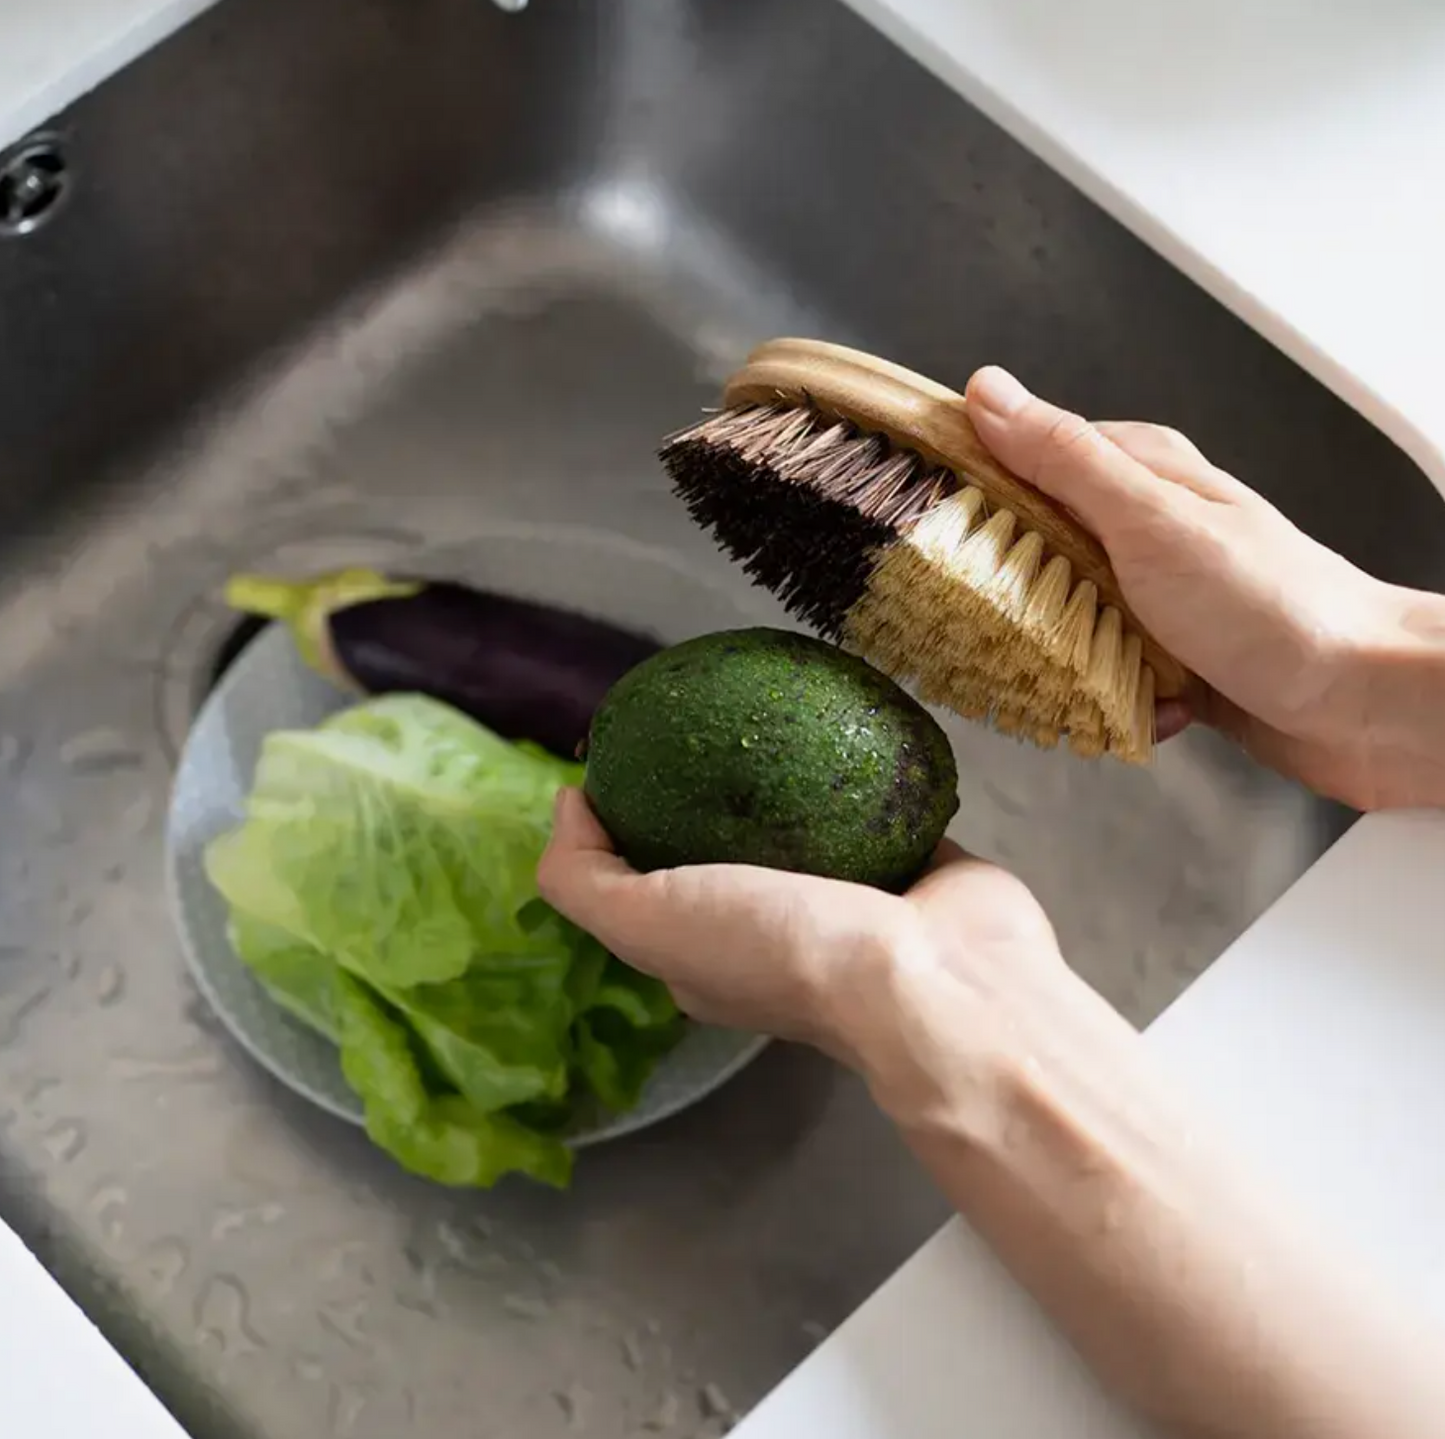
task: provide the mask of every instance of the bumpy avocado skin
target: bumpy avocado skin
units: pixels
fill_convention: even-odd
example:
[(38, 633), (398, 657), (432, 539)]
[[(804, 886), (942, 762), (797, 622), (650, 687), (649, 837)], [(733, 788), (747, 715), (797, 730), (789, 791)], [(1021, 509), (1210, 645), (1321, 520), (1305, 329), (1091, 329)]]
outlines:
[(641, 663), (614, 686), (594, 716), (588, 748), (586, 793), (621, 854), (642, 871), (705, 863), (745, 863), (854, 881), (893, 891), (905, 889), (925, 867), (958, 805), (956, 764), (946, 736), (926, 710), (887, 677), (856, 657), (816, 638), (772, 629), (749, 629), (708, 635), (677, 645)]

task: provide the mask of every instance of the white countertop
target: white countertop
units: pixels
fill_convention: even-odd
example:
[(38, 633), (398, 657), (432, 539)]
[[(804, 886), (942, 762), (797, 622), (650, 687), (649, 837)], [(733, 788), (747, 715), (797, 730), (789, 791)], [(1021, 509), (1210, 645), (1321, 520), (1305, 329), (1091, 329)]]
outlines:
[(55, 115), (209, 6), (215, 0), (0, 0), (0, 147), (8, 145)]
[[(861, 12), (1379, 426), (1445, 491), (1445, 283), (1437, 257), (1445, 252), (1445, 9), (1432, 0), (1079, 0), (848, 0)], [(1151, 1043), (1271, 1172), (1411, 1300), (1445, 1317), (1445, 814), (1364, 819), (1148, 1031)], [(1068, 1350), (967, 1229), (955, 1223), (923, 1250), (742, 1426), (749, 1439), (828, 1433), (835, 1439), (1037, 1439), (1133, 1439), (1141, 1432), (1099, 1393)], [(44, 1439), (104, 1431), (128, 1439), (174, 1439), (176, 1428), (11, 1235), (0, 1225), (0, 1382), (17, 1432)], [(0, 23), (0, 145), (26, 132), (208, 5), (209, 0), (6, 0)]]
[(81, 1312), (7, 1228), (0, 1226), (0, 1432), (26, 1439), (186, 1439), (181, 1429)]

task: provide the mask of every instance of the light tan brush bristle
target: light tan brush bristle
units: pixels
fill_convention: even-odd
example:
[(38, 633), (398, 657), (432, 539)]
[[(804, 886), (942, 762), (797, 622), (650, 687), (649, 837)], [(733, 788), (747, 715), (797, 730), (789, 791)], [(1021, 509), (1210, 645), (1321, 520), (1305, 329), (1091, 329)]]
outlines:
[(1124, 637), (1119, 668), (1119, 686), (1117, 694), (1113, 697), (1116, 719), (1112, 727), (1118, 732), (1125, 749), (1132, 743), (1138, 716), (1138, 695), (1142, 679), (1142, 643), (1136, 634)]
[(1069, 597), (1053, 640), (1053, 656), (1057, 662), (1080, 679), (1088, 673), (1091, 650), (1097, 615), (1097, 589), (1090, 581), (1084, 581), (1077, 585)]
[(1012, 544), (993, 577), (984, 586), (983, 597), (1015, 629), (1020, 628), (1028, 611), (1031, 591), (1038, 578), (1044, 550), (1043, 537), (1035, 532), (1026, 532)]
[(1156, 741), (1156, 674), (1150, 665), (1141, 665), (1139, 689), (1136, 698), (1136, 715), (1131, 747), (1123, 757), (1134, 763), (1146, 763), (1152, 757)]
[(1000, 706), (995, 709), (993, 716), (993, 725), (1000, 733), (1010, 736), (1017, 736), (1023, 728), (1025, 722), (1022, 714), (1018, 709), (1011, 706)]
[(1031, 531), (1018, 535), (1016, 517), (1004, 510), (987, 514), (982, 494), (968, 486), (929, 509), (907, 536), (881, 553), (864, 595), (849, 614), (845, 634), (849, 646), (898, 678), (915, 683), (922, 698), (1047, 748), (1066, 738), (1074, 752), (1093, 758), (1108, 752), (1137, 764), (1152, 754), (1152, 674), (1148, 679), (1148, 723), (1144, 723), (1145, 668), (1139, 637), (1124, 634), (1119, 610), (1099, 605), (1096, 587), (1087, 580), (1071, 585), (1072, 569), (1062, 556), (1046, 560), (1042, 538)]
[[(1089, 666), (1083, 678), (1083, 689), (1101, 709), (1110, 728), (1123, 727), (1115, 718), (1121, 683), (1122, 655), (1122, 621), (1118, 610), (1109, 605), (1101, 611), (1090, 646)], [(1124, 724), (1133, 720), (1131, 712)]]
[(1081, 757), (1095, 759), (1107, 752), (1108, 742), (1104, 730), (1102, 719), (1095, 708), (1086, 704), (1077, 708), (1071, 717), (1067, 732), (1067, 739), (1070, 749)]
[(1027, 604), (1020, 622), (1022, 628), (1041, 644), (1050, 644), (1059, 627), (1072, 589), (1072, 568), (1066, 557), (1054, 556), (1030, 586)]
[(1030, 738), (1035, 746), (1041, 749), (1050, 750), (1057, 748), (1061, 740), (1062, 736), (1060, 729), (1050, 725), (1034, 725), (1030, 732)]

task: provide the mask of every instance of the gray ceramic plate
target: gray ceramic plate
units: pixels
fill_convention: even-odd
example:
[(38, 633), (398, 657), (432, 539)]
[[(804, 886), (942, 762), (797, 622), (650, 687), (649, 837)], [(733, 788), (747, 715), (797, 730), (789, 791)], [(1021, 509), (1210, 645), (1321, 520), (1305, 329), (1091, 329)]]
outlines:
[[(263, 740), (273, 730), (312, 727), (351, 701), (303, 665), (284, 629), (275, 625), (262, 632), (230, 669), (204, 705), (190, 735), (177, 772), (168, 826), (168, 865), (173, 905), (189, 966), (200, 988), (240, 1044), (279, 1080), (339, 1117), (360, 1123), (361, 1106), (343, 1078), (336, 1049), (276, 1006), (234, 952), (227, 937), (227, 909), (204, 875), (202, 860), (207, 843), (243, 820), (244, 804)], [(569, 1139), (576, 1147), (617, 1137), (664, 1119), (705, 1097), (748, 1064), (766, 1044), (756, 1036), (693, 1025), (684, 1041), (660, 1066), (635, 1110), (619, 1117), (601, 1110), (583, 1117)]]

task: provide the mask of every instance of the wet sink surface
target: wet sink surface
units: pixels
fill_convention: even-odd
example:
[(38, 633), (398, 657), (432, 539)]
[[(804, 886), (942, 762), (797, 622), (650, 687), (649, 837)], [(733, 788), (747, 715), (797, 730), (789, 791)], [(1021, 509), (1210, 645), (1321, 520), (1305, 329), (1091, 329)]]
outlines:
[[(1389, 578), (1436, 587), (1445, 575), (1445, 524), (1430, 486), (1389, 445), (830, 0), (606, 0), (506, 14), (479, 0), (231, 0), (62, 118), (76, 187), (52, 223), (0, 247), (0, 879), (0, 1205), (196, 1434), (276, 1439), (716, 1433), (754, 1402), (917, 1246), (944, 1212), (858, 1086), (812, 1056), (778, 1048), (697, 1111), (585, 1159), (573, 1194), (455, 1195), (399, 1176), (355, 1134), (280, 1091), (226, 1040), (185, 977), (163, 894), (160, 834), (174, 755), (230, 627), (216, 588), (236, 565), (379, 562), (458, 572), (662, 627), (677, 618), (657, 566), (730, 591), (752, 614), (775, 615), (690, 528), (651, 459), (657, 440), (713, 400), (719, 379), (755, 340), (799, 330), (866, 345), (959, 383), (974, 363), (997, 358), (1081, 409), (1176, 423), (1331, 544)], [(1021, 870), (1051, 907), (1073, 962), (1136, 1021), (1152, 1017), (1318, 855), (1348, 820), (1200, 735), (1170, 746), (1152, 774), (1085, 766), (954, 725), (964, 783), (957, 837)], [(600, 545), (639, 558), (600, 570), (575, 563)]]

